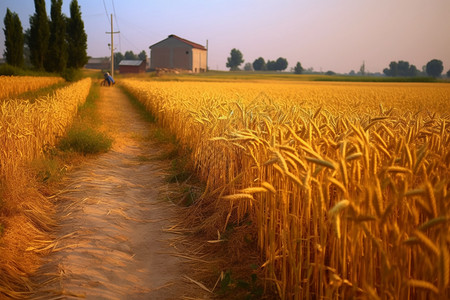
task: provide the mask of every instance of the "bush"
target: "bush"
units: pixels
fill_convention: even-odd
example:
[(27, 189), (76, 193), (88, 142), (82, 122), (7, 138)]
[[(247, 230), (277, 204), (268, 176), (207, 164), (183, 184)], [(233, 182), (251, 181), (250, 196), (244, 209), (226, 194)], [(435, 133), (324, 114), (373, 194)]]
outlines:
[(59, 148), (64, 151), (75, 151), (80, 153), (84, 155), (91, 154), (95, 154), (105, 152), (111, 148), (112, 143), (112, 139), (105, 134), (106, 133), (99, 132), (92, 128), (82, 124), (76, 124), (70, 129), (65, 137), (61, 140), (59, 144)]
[(0, 75), (9, 76), (14, 76), (23, 75), (23, 73), (24, 73), (22, 69), (8, 64), (5, 64), (0, 66)]
[(83, 74), (82, 74), (81, 70), (77, 69), (69, 68), (65, 70), (61, 75), (66, 81), (70, 82), (74, 82), (79, 80), (83, 78)]

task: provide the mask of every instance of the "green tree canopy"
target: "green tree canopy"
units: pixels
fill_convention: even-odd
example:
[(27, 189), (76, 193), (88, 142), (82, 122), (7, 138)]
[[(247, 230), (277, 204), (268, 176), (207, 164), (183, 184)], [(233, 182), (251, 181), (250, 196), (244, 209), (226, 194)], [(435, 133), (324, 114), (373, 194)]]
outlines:
[(124, 59), (124, 55), (120, 52), (116, 52), (115, 54), (114, 52), (114, 69), (118, 69), (119, 67), (119, 63)]
[(276, 70), (281, 71), (285, 70), (287, 68), (288, 64), (287, 59), (285, 58), (279, 57), (276, 61)]
[(442, 61), (437, 59), (432, 59), (434, 60), (429, 61), (426, 66), (426, 72), (428, 75), (437, 78), (435, 77), (440, 77), (441, 74), (443, 70), (443, 65)]
[(253, 71), (253, 69), (252, 64), (248, 62), (249, 63), (246, 63), (244, 67), (244, 71)]
[(286, 69), (288, 65), (287, 59), (280, 57), (275, 61), (268, 60), (266, 66), (268, 71), (281, 71)]
[(418, 71), (415, 65), (410, 65), (409, 62), (401, 60), (397, 62), (393, 61), (390, 63), (389, 68), (384, 68), (383, 73), (387, 76), (392, 76), (394, 77), (398, 76), (407, 77), (412, 77), (417, 76), (419, 72)]
[(86, 49), (87, 51), (87, 36), (84, 29), (84, 23), (81, 17), (80, 7), (79, 6), (77, 0), (72, 0), (70, 7), (70, 17), (67, 22), (67, 31), (68, 60), (67, 67), (72, 68), (81, 68), (87, 63), (88, 59)]
[(297, 74), (302, 74), (304, 70), (300, 62), (297, 62), (296, 66), (294, 68), (294, 73)]
[(19, 18), (17, 14), (11, 12), (8, 7), (4, 20), (5, 48), (4, 55), (8, 64), (19, 67), (22, 67), (24, 62), (23, 52), (24, 46), (24, 38), (23, 29)]
[(146, 54), (145, 50), (143, 50), (138, 54), (138, 58), (141, 60), (142, 60), (146, 61), (147, 59), (147, 52)]
[(268, 71), (276, 71), (276, 61), (274, 61), (268, 60), (266, 64), (266, 67)]
[(260, 57), (254, 61), (253, 64), (253, 69), (256, 71), (262, 71), (266, 69), (266, 63), (264, 59), (265, 58)]
[(450, 77), (450, 69), (449, 69), (446, 74), (449, 79)]
[(238, 70), (240, 65), (244, 62), (242, 53), (237, 49), (233, 48), (230, 53), (230, 57), (227, 58), (227, 59), (226, 67), (231, 69), (229, 70), (233, 71)]
[(28, 41), (28, 46), (30, 50), (30, 58), (31, 62), (36, 68), (40, 70), (44, 69), (44, 63), (47, 53), (50, 34), (48, 18), (46, 12), (45, 4), (45, 0), (34, 0), (35, 6), (35, 14), (30, 17), (30, 35)]
[(126, 51), (124, 55), (124, 59), (127, 60), (137, 60), (138, 58), (139, 57), (135, 54), (134, 53), (133, 51)]
[(65, 70), (67, 64), (68, 54), (66, 38), (66, 17), (62, 14), (61, 9), (63, 0), (51, 0), (51, 12), (50, 31), (50, 35), (48, 49), (48, 54), (46, 58), (45, 65), (45, 70), (52, 72), (61, 72)]

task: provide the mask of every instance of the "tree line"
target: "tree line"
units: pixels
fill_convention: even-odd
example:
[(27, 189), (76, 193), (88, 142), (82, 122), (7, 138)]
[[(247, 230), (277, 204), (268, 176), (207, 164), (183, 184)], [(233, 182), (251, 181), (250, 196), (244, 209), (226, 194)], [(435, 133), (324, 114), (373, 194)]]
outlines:
[[(244, 70), (249, 71), (253, 70), (258, 71), (282, 71), (286, 69), (288, 65), (288, 62), (286, 58), (279, 57), (277, 60), (267, 60), (267, 63), (264, 58), (260, 57), (252, 63), (248, 63), (244, 66)], [(239, 70), (239, 66), (244, 62), (242, 53), (237, 49), (233, 48), (230, 53), (230, 57), (228, 57), (226, 65), (232, 71)], [(303, 70), (300, 63), (298, 62), (295, 69), (301, 73)]]
[(78, 69), (84, 66), (88, 62), (87, 51), (87, 36), (84, 29), (84, 23), (81, 17), (81, 12), (77, 0), (72, 0), (70, 4), (70, 17), (65, 16), (62, 12), (63, 0), (51, 0), (51, 6), (50, 19), (47, 15), (45, 5), (45, 0), (34, 0), (35, 8), (35, 12), (30, 18), (30, 28), (24, 32), (19, 17), (15, 12), (11, 12), (8, 7), (4, 20), (5, 48), (4, 55), (7, 64), (21, 68), (25, 66), (24, 57), (28, 58), (30, 63), (36, 70), (43, 71), (63, 73), (66, 69)]
[[(413, 65), (406, 61), (401, 60), (397, 62), (393, 61), (389, 64), (389, 68), (385, 68), (383, 71), (384, 75), (394, 77), (412, 77), (425, 75), (437, 78), (441, 76), (443, 69), (443, 64), (441, 60), (433, 59), (427, 63), (422, 72), (421, 72)], [(246, 63), (244, 67), (244, 71), (282, 71), (286, 69), (288, 65), (287, 59), (281, 57), (274, 61), (269, 60), (266, 62), (261, 56), (252, 63)], [(239, 66), (244, 62), (242, 52), (234, 47), (230, 53), (230, 57), (227, 58), (226, 67), (233, 71), (239, 70)], [(295, 74), (301, 74), (305, 71), (299, 61), (293, 69)], [(365, 69), (365, 63), (362, 64), (359, 74), (364, 75), (366, 74)], [(336, 73), (332, 71), (327, 71), (324, 75), (335, 75)], [(355, 72), (351, 70), (350, 75), (355, 75)], [(450, 78), (450, 69), (446, 75)]]
[[(415, 65), (409, 64), (409, 62), (401, 60), (397, 62), (393, 61), (389, 64), (389, 68), (384, 68), (383, 72), (386, 76), (399, 77), (414, 77), (422, 75), (426, 75), (437, 78), (441, 76), (443, 69), (443, 64), (441, 60), (435, 59), (431, 59), (424, 67), (423, 72), (421, 72), (417, 69)], [(447, 73), (447, 77), (450, 77), (450, 69)]]

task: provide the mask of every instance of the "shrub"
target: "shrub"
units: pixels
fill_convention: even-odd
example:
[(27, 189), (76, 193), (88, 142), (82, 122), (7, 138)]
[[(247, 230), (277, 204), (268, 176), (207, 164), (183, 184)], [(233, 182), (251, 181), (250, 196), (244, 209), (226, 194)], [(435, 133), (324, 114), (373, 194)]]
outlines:
[(84, 155), (91, 154), (95, 154), (105, 152), (110, 149), (113, 140), (104, 133), (99, 132), (92, 128), (82, 124), (76, 124), (69, 130), (66, 136), (61, 140), (59, 144), (59, 148), (64, 151), (75, 151), (80, 153)]

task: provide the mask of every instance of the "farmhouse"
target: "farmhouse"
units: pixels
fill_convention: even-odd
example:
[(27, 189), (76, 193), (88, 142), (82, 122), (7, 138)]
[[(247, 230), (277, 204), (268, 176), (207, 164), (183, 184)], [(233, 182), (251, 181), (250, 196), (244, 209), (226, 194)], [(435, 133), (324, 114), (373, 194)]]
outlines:
[(141, 73), (145, 72), (146, 68), (146, 64), (145, 60), (122, 60), (119, 64), (119, 70), (120, 74), (131, 73)]
[(187, 40), (172, 34), (165, 39), (149, 47), (150, 49), (150, 68), (153, 69), (162, 68), (187, 70), (196, 73), (201, 72), (205, 72), (207, 68), (207, 49), (201, 45)]

